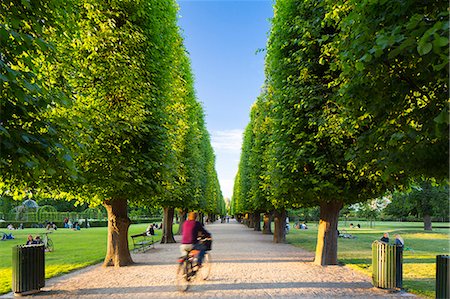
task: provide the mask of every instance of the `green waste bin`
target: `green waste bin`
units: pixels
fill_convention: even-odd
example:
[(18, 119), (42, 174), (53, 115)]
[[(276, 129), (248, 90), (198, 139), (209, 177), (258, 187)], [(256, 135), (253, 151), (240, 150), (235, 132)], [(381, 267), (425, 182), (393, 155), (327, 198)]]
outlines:
[(12, 248), (12, 289), (15, 294), (20, 295), (27, 295), (39, 292), (41, 288), (45, 286), (45, 255), (44, 244), (39, 244), (35, 245), (19, 245)]
[(401, 246), (391, 245), (377, 240), (372, 243), (372, 266), (373, 270), (372, 275), (372, 282), (375, 287), (386, 289), (402, 289), (402, 279), (403, 249)]
[(450, 257), (447, 255), (437, 255), (436, 258), (436, 299), (446, 298), (450, 298), (450, 278), (449, 274), (450, 270), (450, 265), (449, 261)]

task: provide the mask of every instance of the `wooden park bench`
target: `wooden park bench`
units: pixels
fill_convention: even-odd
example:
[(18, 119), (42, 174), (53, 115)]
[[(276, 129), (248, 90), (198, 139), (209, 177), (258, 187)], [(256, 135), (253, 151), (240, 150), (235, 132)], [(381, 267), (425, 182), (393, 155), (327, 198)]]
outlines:
[(144, 233), (133, 235), (131, 236), (133, 243), (133, 251), (137, 252), (140, 251), (144, 252), (152, 247), (154, 248), (154, 244), (155, 242), (152, 235), (148, 235), (146, 231)]

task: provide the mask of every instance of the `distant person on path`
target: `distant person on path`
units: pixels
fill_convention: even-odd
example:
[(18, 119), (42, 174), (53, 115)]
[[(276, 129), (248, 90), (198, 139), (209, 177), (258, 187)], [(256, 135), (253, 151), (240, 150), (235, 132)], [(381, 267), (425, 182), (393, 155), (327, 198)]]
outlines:
[(383, 235), (383, 237), (379, 240), (386, 243), (389, 243), (389, 235), (386, 231)]
[(357, 227), (358, 229), (361, 228), (360, 224), (358, 222)]
[(395, 243), (394, 243), (395, 245), (403, 247), (404, 245), (404, 241), (402, 237), (398, 234), (396, 234), (394, 235), (395, 239)]
[(196, 221), (197, 213), (191, 211), (188, 215), (188, 220), (184, 222), (182, 232), (182, 245), (180, 245), (180, 250), (182, 255), (185, 255), (187, 251), (194, 249), (201, 251), (198, 256), (198, 266), (201, 267), (205, 253), (206, 249), (205, 245), (198, 242), (197, 237), (210, 237), (211, 235), (203, 226), (200, 222)]

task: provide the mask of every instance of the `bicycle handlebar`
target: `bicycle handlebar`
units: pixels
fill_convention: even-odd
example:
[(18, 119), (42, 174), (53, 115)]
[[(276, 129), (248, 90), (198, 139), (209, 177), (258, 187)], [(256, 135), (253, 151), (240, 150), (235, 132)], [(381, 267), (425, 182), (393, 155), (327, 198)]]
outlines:
[(212, 237), (208, 237), (204, 238), (197, 238), (198, 241), (203, 241), (212, 240)]

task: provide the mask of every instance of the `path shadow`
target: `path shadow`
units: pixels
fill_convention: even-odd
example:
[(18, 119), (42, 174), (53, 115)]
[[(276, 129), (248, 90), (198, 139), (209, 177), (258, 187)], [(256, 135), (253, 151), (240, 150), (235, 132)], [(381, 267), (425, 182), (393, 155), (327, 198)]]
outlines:
[[(258, 290), (295, 289), (307, 289), (311, 288), (318, 289), (339, 289), (343, 290), (347, 289), (352, 290), (356, 288), (368, 290), (373, 288), (370, 283), (362, 282), (297, 282), (275, 283), (238, 283), (208, 284), (209, 283), (193, 285), (193, 291), (199, 292), (210, 291), (238, 290), (242, 291), (251, 290)], [(58, 290), (45, 291), (28, 297), (42, 297), (64, 295), (79, 298), (84, 296), (99, 295), (107, 295), (136, 294), (171, 292), (178, 292), (175, 285), (164, 285), (148, 286), (111, 288), (80, 288), (74, 291)], [(370, 292), (366, 294), (370, 297)]]
[[(309, 263), (313, 262), (313, 258), (298, 259), (300, 258), (282, 259), (226, 259), (214, 258), (213, 264), (260, 264), (283, 263)], [(138, 261), (128, 267), (156, 266), (169, 265), (178, 266), (177, 259), (174, 258), (173, 261)]]
[(271, 260), (267, 259), (249, 259), (243, 260), (241, 259), (237, 260), (232, 259), (230, 260), (226, 260), (216, 259), (215, 258), (214, 263), (228, 263), (232, 264), (253, 263), (265, 263), (263, 264), (272, 263), (293, 263), (306, 262), (308, 263), (313, 261), (313, 259), (297, 259), (293, 258), (295, 259), (281, 259), (277, 260), (275, 259)]

